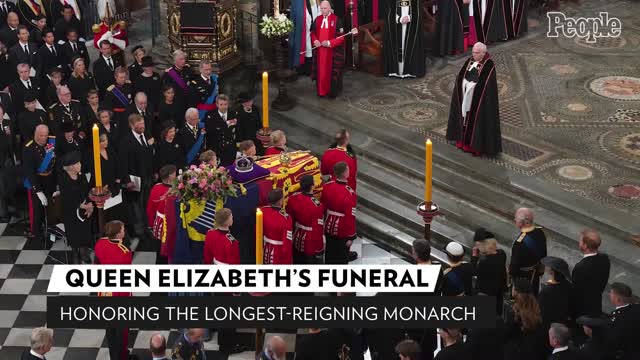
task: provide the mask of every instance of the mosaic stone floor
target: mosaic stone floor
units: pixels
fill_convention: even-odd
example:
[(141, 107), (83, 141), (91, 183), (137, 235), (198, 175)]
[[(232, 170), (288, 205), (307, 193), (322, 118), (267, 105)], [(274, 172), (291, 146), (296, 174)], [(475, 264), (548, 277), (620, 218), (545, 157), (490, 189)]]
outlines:
[[(517, 173), (537, 177), (552, 186), (609, 206), (640, 214), (640, 67), (640, 18), (632, 16), (640, 12), (640, 2), (587, 0), (580, 5), (572, 4), (561, 9), (568, 16), (597, 16), (601, 10), (621, 19), (623, 29), (620, 38), (599, 38), (593, 45), (581, 39), (551, 38), (546, 37), (547, 18), (530, 19), (530, 33), (523, 39), (488, 46), (491, 56), (497, 65), (504, 153), (493, 161)], [(445, 64), (437, 58), (425, 78), (406, 80), (373, 77), (359, 72), (349, 72), (345, 74), (343, 95), (327, 105), (349, 116), (371, 116), (388, 121), (389, 125), (424, 134), (440, 142), (445, 142), (444, 136), (455, 77), (465, 59), (457, 58)], [(290, 93), (314, 98), (313, 87), (307, 78), (291, 84)]]

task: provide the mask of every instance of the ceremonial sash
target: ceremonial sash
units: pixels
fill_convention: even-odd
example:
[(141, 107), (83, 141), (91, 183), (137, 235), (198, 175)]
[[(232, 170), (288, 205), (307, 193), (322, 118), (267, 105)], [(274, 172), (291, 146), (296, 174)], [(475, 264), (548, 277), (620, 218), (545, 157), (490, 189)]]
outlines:
[(199, 112), (199, 116), (202, 124), (204, 122), (204, 118), (207, 112), (208, 111), (212, 111), (216, 109), (215, 101), (217, 97), (218, 93), (218, 85), (217, 81), (218, 77), (216, 74), (211, 75), (211, 80), (214, 85), (214, 88), (211, 94), (203, 104), (197, 104), (197, 108)]
[[(55, 138), (50, 138), (47, 143), (53, 146), (50, 150), (45, 152), (45, 155), (37, 169), (37, 174), (42, 174), (46, 172), (49, 168), (51, 162), (55, 156), (55, 150), (54, 152), (55, 142)], [(31, 189), (32, 185), (27, 177), (23, 180), (23, 186), (27, 189)]]
[(24, 2), (36, 16), (41, 14), (45, 16), (46, 16), (46, 13), (44, 7), (39, 0), (28, 0)]
[(541, 257), (541, 251), (537, 243), (531, 238), (527, 236), (529, 235), (525, 235), (524, 240), (523, 238), (524, 245), (534, 253), (537, 257)]
[(129, 105), (129, 100), (127, 96), (115, 86), (114, 85), (111, 89), (112, 94), (126, 107)]
[(465, 290), (465, 288), (464, 284), (458, 274), (451, 270), (449, 271), (448, 271), (446, 275), (447, 277), (452, 283), (455, 287), (457, 291), (461, 291), (455, 295), (464, 294)]
[(188, 93), (188, 86), (187, 84), (177, 72), (174, 68), (171, 68), (167, 73), (176, 84), (182, 89), (184, 93)]
[[(187, 154), (186, 158), (187, 164), (191, 164), (195, 158), (201, 148), (204, 141), (204, 135), (201, 131), (196, 142), (191, 148)], [(203, 125), (201, 122), (198, 126), (198, 130), (202, 129)]]

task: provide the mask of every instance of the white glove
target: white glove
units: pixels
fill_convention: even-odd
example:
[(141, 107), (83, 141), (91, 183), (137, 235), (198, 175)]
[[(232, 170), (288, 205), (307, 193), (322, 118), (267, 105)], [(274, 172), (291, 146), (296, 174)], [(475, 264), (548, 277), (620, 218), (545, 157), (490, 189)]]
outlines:
[(52, 195), (52, 197), (56, 197), (60, 196), (61, 192), (60, 194), (60, 191), (55, 191)]
[(47, 198), (43, 192), (37, 192), (36, 194), (43, 206), (47, 206), (48, 204)]

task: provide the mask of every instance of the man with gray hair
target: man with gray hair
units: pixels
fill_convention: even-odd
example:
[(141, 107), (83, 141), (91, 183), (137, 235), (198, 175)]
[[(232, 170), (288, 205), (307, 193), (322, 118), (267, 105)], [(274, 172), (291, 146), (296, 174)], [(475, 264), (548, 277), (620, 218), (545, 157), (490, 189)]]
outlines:
[(553, 348), (552, 354), (550, 358), (552, 360), (576, 360), (580, 359), (579, 354), (573, 349), (569, 348), (570, 332), (566, 325), (559, 323), (551, 323), (548, 333), (550, 346)]
[(165, 337), (159, 333), (154, 333), (150, 339), (150, 350), (153, 360), (169, 360), (166, 356), (166, 352), (167, 346)]
[(187, 63), (187, 55), (181, 50), (176, 50), (173, 54), (174, 65), (166, 70), (165, 71), (162, 81), (164, 85), (170, 86), (174, 89), (176, 99), (178, 102), (186, 107), (189, 102), (189, 83), (195, 77), (192, 70)]
[[(40, 89), (41, 89), (39, 81), (36, 77), (30, 76), (31, 70), (31, 66), (26, 63), (17, 64), (18, 79), (8, 86), (12, 101), (15, 106), (15, 112), (18, 113), (25, 111), (25, 107), (23, 101), (27, 93), (34, 93), (38, 98), (40, 95)], [(11, 76), (8, 74), (3, 74), (3, 76)]]
[(178, 338), (175, 342), (172, 349), (172, 359), (204, 360), (206, 356), (204, 351), (203, 338), (207, 330), (203, 328), (189, 328), (180, 336)]
[(279, 336), (271, 336), (268, 340), (263, 351), (259, 354), (258, 360), (286, 360), (286, 344), (284, 340)]
[(520, 232), (513, 243), (511, 253), (511, 261), (509, 267), (509, 273), (512, 280), (519, 278), (523, 278), (529, 280), (532, 286), (532, 290), (535, 295), (538, 293), (540, 276), (544, 273), (544, 268), (539, 261), (547, 255), (546, 236), (542, 228), (534, 224), (534, 215), (532, 210), (528, 208), (520, 208), (515, 211), (514, 221)]
[(40, 360), (45, 359), (45, 354), (49, 352), (53, 346), (53, 329), (43, 327), (33, 328), (30, 339), (30, 349), (25, 349), (21, 357), (21, 360)]
[(206, 150), (206, 138), (205, 136), (206, 132), (204, 128), (199, 125), (200, 121), (199, 113), (196, 108), (188, 108), (185, 113), (185, 125), (178, 130), (177, 137), (178, 144), (179, 144), (185, 154), (185, 164), (188, 166), (194, 164), (196, 164), (201, 153)]
[(63, 124), (72, 124), (73, 129), (75, 130), (80, 138), (85, 138), (87, 130), (83, 121), (82, 112), (82, 108), (79, 101), (72, 99), (72, 95), (70, 90), (67, 85), (61, 85), (56, 90), (58, 101), (49, 107), (50, 126), (52, 135), (62, 135), (60, 131)]
[(467, 59), (457, 77), (452, 96), (446, 138), (450, 141), (455, 142), (457, 147), (476, 156), (484, 155), (495, 156), (502, 151), (496, 66), (490, 57), (485, 44), (478, 42), (473, 46), (471, 57)]

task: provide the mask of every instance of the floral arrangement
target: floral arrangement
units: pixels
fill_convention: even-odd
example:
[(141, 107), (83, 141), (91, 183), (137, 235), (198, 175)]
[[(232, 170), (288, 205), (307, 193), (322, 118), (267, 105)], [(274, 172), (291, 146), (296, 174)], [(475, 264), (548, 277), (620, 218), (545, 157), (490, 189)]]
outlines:
[(202, 164), (199, 166), (193, 165), (177, 177), (173, 183), (169, 194), (175, 196), (182, 201), (187, 201), (194, 200), (200, 202), (223, 200), (230, 196), (233, 197), (238, 197), (238, 186), (234, 184), (225, 167), (216, 167), (206, 164)]
[(288, 34), (292, 31), (294, 26), (292, 21), (283, 14), (279, 14), (272, 17), (268, 16), (265, 14), (262, 18), (260, 25), (260, 32), (268, 38), (280, 37)]

